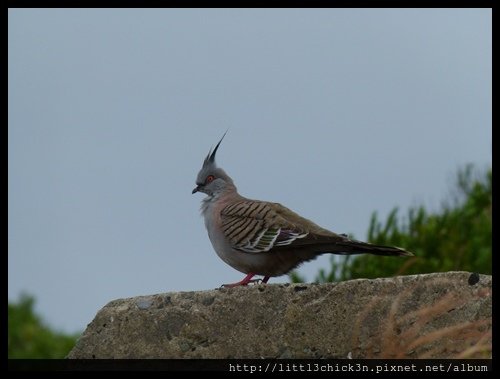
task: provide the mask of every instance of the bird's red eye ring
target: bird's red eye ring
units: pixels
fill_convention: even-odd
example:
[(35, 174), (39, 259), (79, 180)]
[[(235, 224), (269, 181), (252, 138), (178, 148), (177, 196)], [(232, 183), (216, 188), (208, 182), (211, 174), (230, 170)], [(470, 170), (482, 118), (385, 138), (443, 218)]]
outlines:
[(208, 175), (210, 176), (207, 176), (205, 183), (207, 184), (213, 181), (215, 178), (213, 175)]

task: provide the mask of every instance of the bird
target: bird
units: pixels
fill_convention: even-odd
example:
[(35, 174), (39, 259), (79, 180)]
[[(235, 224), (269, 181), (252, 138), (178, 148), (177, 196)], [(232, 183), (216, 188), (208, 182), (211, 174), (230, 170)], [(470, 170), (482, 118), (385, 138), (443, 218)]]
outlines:
[[(196, 187), (192, 190), (192, 194), (199, 192), (206, 194), (201, 204), (201, 211), (211, 244), (219, 257), (227, 264), (246, 275), (240, 282), (221, 285), (225, 287), (245, 286), (254, 282), (267, 283), (270, 278), (284, 275), (305, 262), (327, 253), (345, 255), (366, 253), (383, 256), (400, 256), (407, 257), (415, 255), (399, 247), (383, 246), (350, 239), (347, 234), (338, 234), (326, 229), (303, 217), (279, 203), (248, 199), (240, 195), (231, 177), (221, 168), (216, 165), (215, 157), (226, 131), (213, 150), (210, 149), (196, 178)], [(254, 279), (255, 275), (263, 276), (263, 279)]]

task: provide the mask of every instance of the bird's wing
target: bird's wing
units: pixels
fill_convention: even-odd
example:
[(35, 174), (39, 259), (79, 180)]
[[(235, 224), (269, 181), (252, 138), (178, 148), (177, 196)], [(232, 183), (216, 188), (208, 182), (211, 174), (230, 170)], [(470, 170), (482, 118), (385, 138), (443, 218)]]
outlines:
[(223, 233), (234, 249), (250, 253), (259, 253), (266, 252), (276, 247), (291, 245), (297, 246), (329, 241), (336, 238), (343, 238), (336, 234), (322, 228), (285, 207), (279, 204), (260, 201), (244, 200), (227, 206), (221, 210), (221, 224)]

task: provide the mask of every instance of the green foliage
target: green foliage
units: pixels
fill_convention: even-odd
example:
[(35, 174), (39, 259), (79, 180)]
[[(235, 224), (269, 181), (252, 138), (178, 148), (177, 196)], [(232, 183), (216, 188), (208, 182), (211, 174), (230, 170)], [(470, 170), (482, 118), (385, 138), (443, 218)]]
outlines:
[(64, 358), (69, 352), (75, 344), (78, 335), (66, 335), (52, 330), (41, 321), (40, 317), (33, 311), (34, 302), (34, 298), (23, 294), (17, 303), (9, 303), (8, 308), (8, 358)]
[[(399, 246), (414, 253), (416, 257), (406, 258), (387, 257), (370, 255), (348, 256), (332, 256), (329, 272), (321, 268), (316, 278), (316, 282), (329, 282), (360, 278), (374, 278), (391, 276), (460, 270), (490, 274), (492, 270), (492, 173), (491, 169), (481, 175), (477, 173), (471, 164), (458, 172), (455, 189), (451, 197), (451, 202), (443, 204), (441, 211), (437, 213), (430, 213), (423, 206), (411, 207), (406, 217), (402, 218), (398, 217), (398, 208), (393, 208), (384, 224), (379, 220), (376, 211), (372, 215), (368, 235), (368, 242), (381, 245)], [(294, 272), (291, 276), (292, 282), (302, 282), (303, 278)]]

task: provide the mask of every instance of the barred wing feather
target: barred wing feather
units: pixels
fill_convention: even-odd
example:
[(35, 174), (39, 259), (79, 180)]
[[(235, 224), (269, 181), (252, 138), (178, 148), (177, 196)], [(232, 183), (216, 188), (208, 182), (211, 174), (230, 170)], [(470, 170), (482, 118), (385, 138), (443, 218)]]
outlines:
[(226, 237), (235, 249), (250, 253), (260, 253), (269, 251), (274, 247), (290, 245), (298, 239), (306, 237), (309, 233), (297, 225), (295, 225), (281, 215), (279, 211), (283, 208), (280, 204), (248, 200), (235, 203), (225, 207), (221, 212), (222, 224), (222, 229)]

